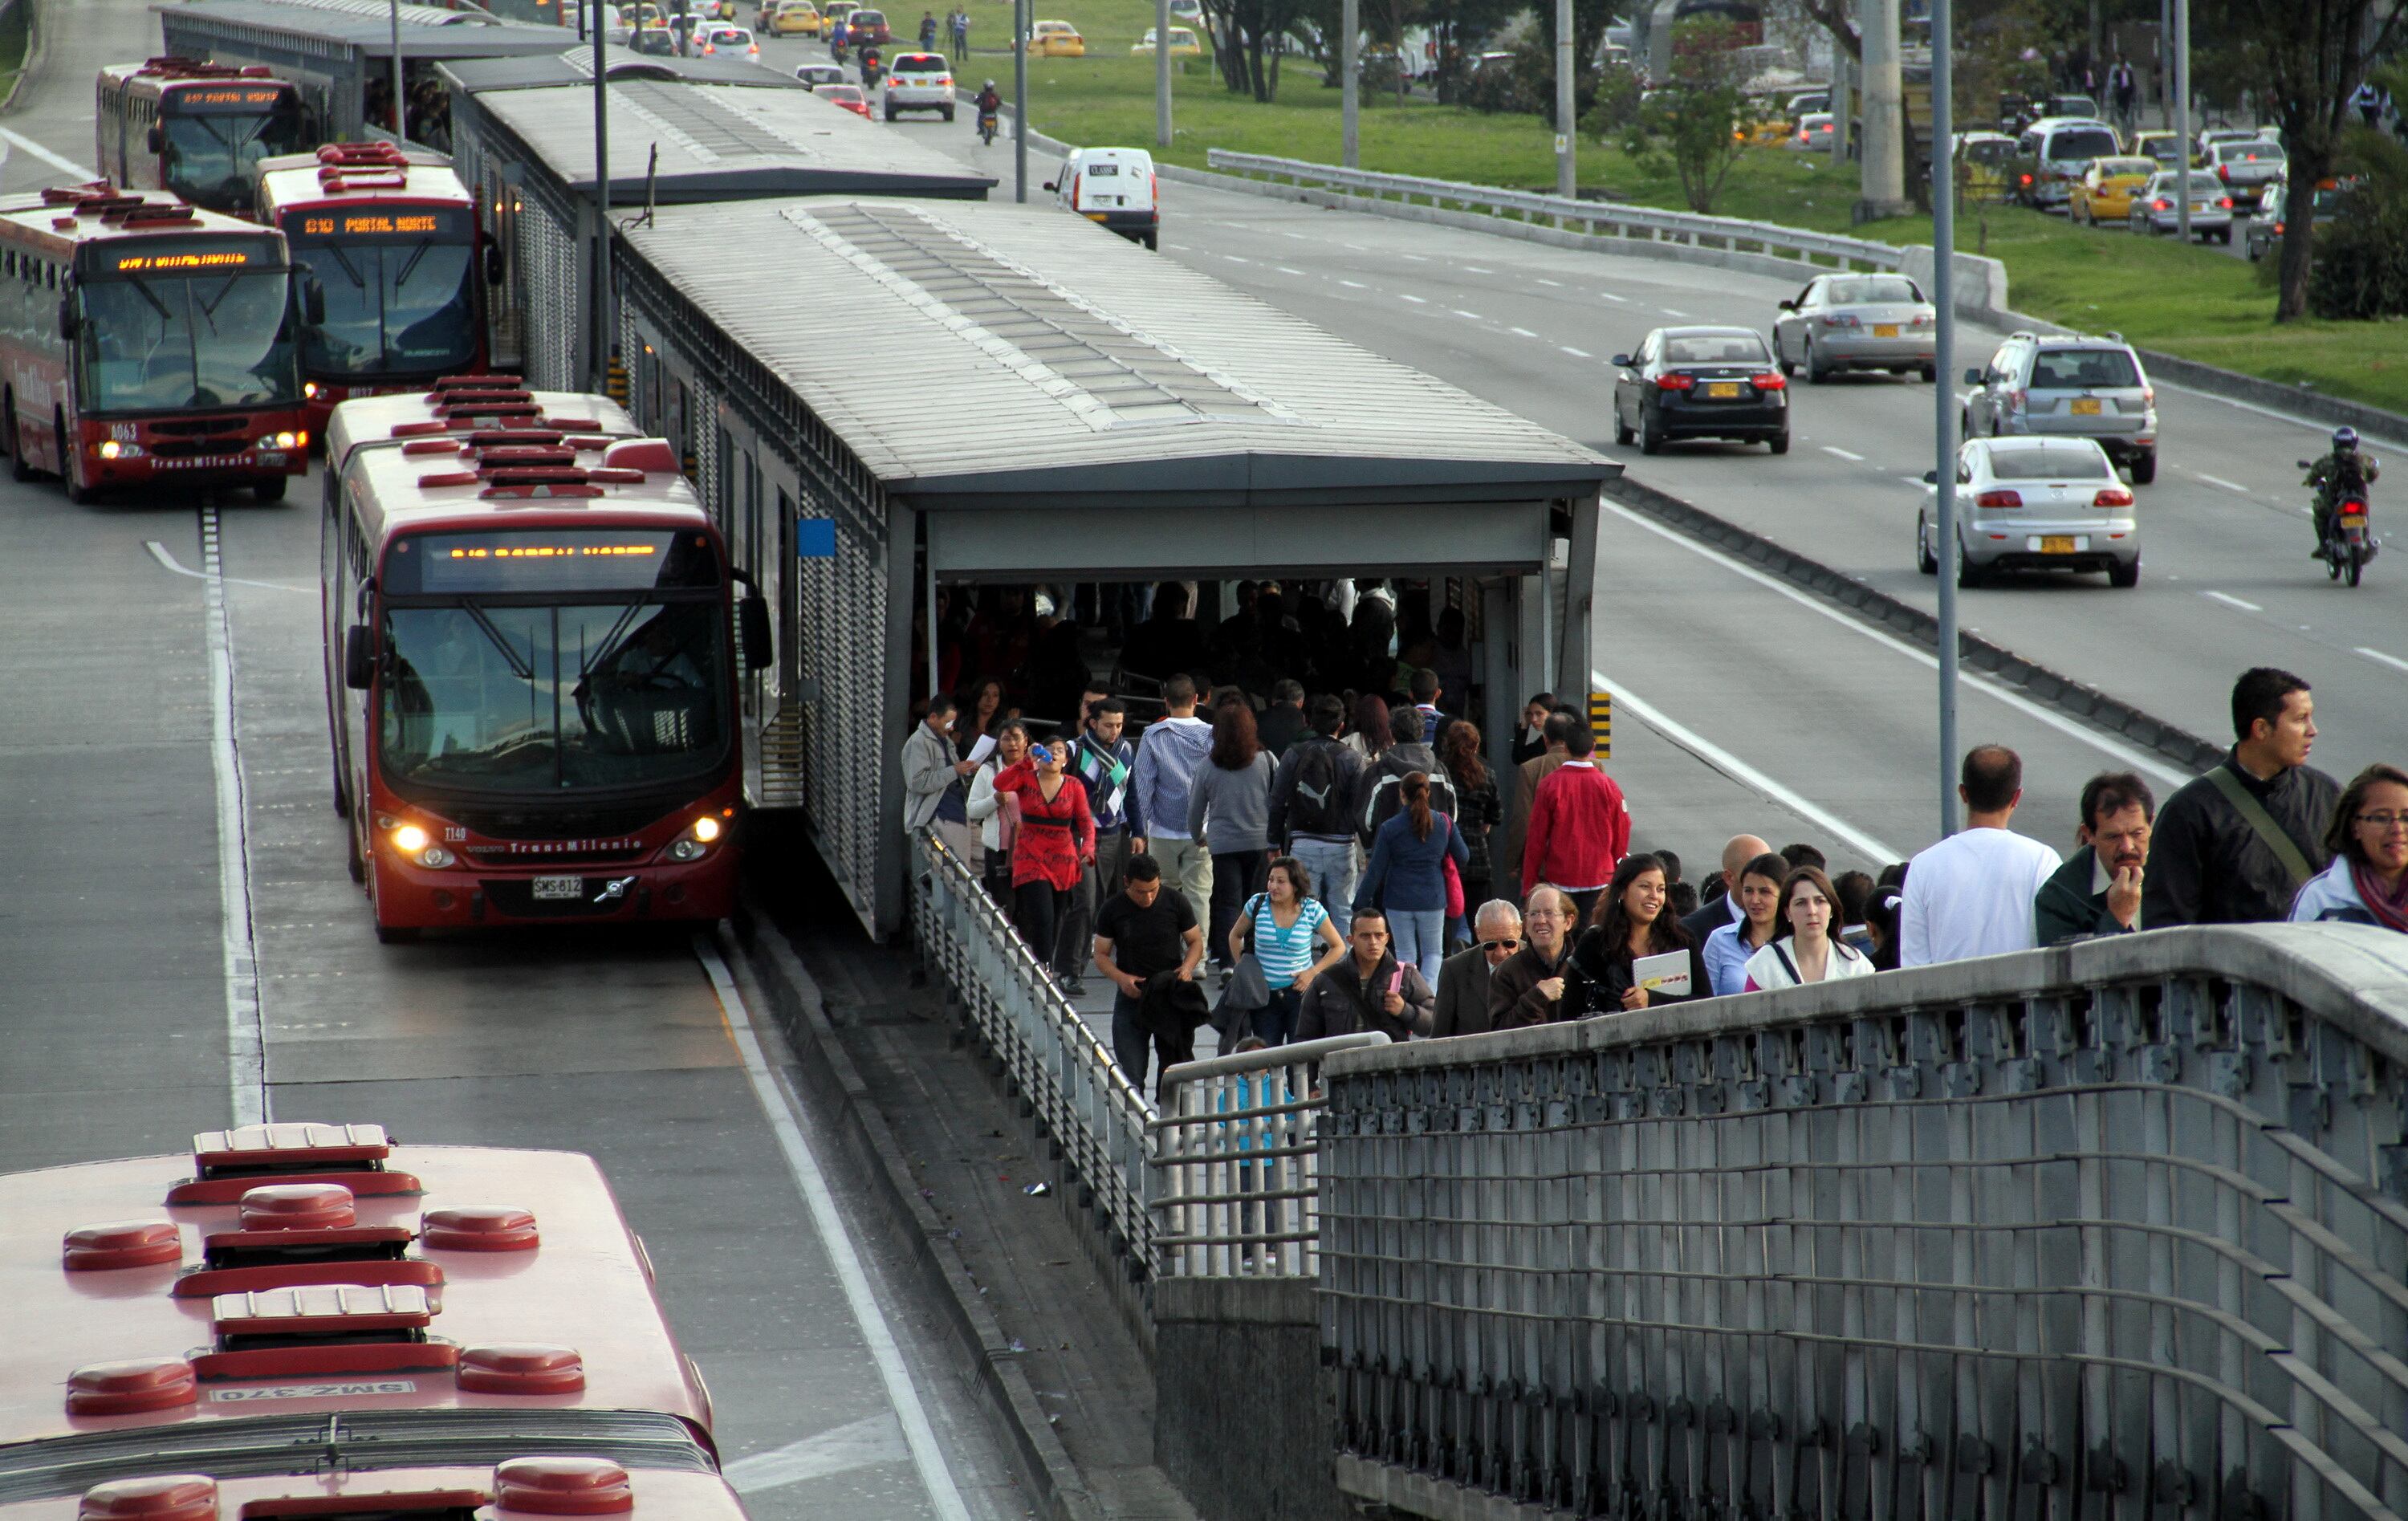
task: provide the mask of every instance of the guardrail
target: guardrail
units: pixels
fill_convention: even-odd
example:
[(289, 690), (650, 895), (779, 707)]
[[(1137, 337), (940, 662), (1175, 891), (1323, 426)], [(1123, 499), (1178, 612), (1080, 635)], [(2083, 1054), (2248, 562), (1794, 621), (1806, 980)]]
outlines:
[(1151, 1199), (1155, 1273), (1162, 1278), (1239, 1275), (1312, 1277), (1318, 1273), (1318, 1064), (1337, 1052), (1388, 1044), (1388, 1037), (1374, 1030), (1176, 1065), (1162, 1074), (1169, 1112), (1148, 1122), (1154, 1137)]
[(1321, 1132), (1324, 1356), (1335, 1368), (1340, 1485), (1409, 1514), (1615, 1515), (2392, 1517), (2408, 1509), (2408, 939), (2368, 928), (2317, 926), (2174, 930), (1563, 1026), (1333, 1055)]
[(1454, 208), (1603, 236), (1768, 254), (1820, 267), (1899, 269), (1902, 250), (1890, 244), (1738, 219), (1507, 190), (1497, 187), (1353, 169), (1279, 157), (1214, 149), (1208, 151), (1208, 164), (1214, 171), (1408, 203), (1425, 202), (1435, 209)]

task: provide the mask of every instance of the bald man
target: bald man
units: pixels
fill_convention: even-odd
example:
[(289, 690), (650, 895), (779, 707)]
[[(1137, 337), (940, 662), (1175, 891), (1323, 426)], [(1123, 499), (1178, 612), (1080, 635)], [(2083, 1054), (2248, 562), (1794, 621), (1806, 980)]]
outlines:
[(1730, 838), (1721, 852), (1720, 879), (1726, 886), (1723, 896), (1703, 904), (1681, 922), (1689, 932), (1694, 943), (1702, 945), (1706, 937), (1716, 929), (1743, 916), (1735, 892), (1739, 876), (1749, 861), (1772, 850), (1762, 838), (1745, 834)]

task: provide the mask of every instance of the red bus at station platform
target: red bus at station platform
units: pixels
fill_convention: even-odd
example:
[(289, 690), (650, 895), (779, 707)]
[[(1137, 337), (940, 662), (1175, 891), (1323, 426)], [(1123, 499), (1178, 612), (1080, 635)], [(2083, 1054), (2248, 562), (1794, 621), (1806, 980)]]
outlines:
[[(350, 868), (367, 889), (380, 940), (410, 939), (423, 929), (609, 920), (712, 920), (734, 906), (742, 770), (738, 675), (769, 659), (767, 606), (748, 588), (739, 600), (724, 544), (663, 439), (609, 438), (533, 426), (544, 414), (526, 392), (523, 425), (474, 425), (485, 402), (464, 380), (432, 395), (433, 419), (397, 425), (399, 448), (348, 445), (329, 497), (322, 562), (328, 701), (337, 807), (349, 816)], [(390, 409), (390, 397), (338, 408), (334, 426), (351, 438), (351, 408)]]
[(285, 239), (275, 231), (186, 205), (163, 192), (126, 192), (97, 182), (0, 199), (0, 441), (20, 481), (55, 474), (77, 502), (105, 491), (251, 487), (262, 500), (278, 501), (307, 466), (308, 438), (296, 358), (294, 303)]
[(274, 77), (265, 65), (229, 65), (174, 56), (158, 56), (140, 63), (107, 66), (99, 72), (96, 93), (95, 162), (103, 177), (134, 189), (163, 189), (194, 205), (232, 215), (252, 212), (257, 165), (265, 158), (303, 151), (309, 147), (308, 119), (298, 84)]
[(321, 438), (333, 406), (349, 397), (425, 390), (439, 377), (482, 374), (487, 368), (483, 242), (473, 197), (446, 162), (385, 142), (323, 146), (313, 153), (267, 159), (259, 165), (255, 201), (258, 221), (285, 234), (304, 298), (299, 357), (310, 429)]

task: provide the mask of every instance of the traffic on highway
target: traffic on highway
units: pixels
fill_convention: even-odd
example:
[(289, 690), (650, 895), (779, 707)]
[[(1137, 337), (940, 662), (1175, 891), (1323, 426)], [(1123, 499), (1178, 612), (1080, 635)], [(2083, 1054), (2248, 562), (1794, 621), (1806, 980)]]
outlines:
[[(2041, 1514), (2096, 1491), (2197, 1515), (2390, 1515), (2401, 1494), (2408, 1059), (2389, 990), (2408, 948), (2408, 630), (2382, 484), (2408, 422), (2166, 358), (2112, 309), (2060, 326), (1936, 290), (1929, 273), (1597, 236), (1200, 173), (1148, 142), (1015, 142), (1009, 21), (824, 1), (349, 11), (305, 0), (78, 0), (0, 108), (0, 485), (25, 549), (0, 560), (0, 777), (29, 846), (1, 933), (0, 1264), (27, 1316), (0, 1402), (0, 1507), (34, 1521), (671, 1514), (717, 1521), (1261, 1514), (1364, 1500), (1436, 1517), (1482, 1504), (1666, 1514)], [(1960, 180), (2098, 240), (2179, 234), (2279, 259), (2286, 211), (2339, 220), (2372, 190), (2337, 174), (2294, 201), (2280, 132), (2144, 132), (2109, 78), (1956, 141)], [(1026, 50), (1047, 66), (1213, 66), (1225, 19), (1176, 3), (1129, 48), (1116, 20), (1034, 20)], [(1226, 1452), (1172, 1355), (1205, 1344), (1259, 1379), (1260, 1453)], [(1831, 92), (1755, 84), (1735, 131), (1774, 154), (1831, 154)], [(1471, 1200), (1477, 1137), (1571, 1144), (1483, 1162), (1519, 1201)], [(1419, 1313), (1463, 1315), (1420, 1367), (1383, 1341)], [(1870, 1221), (1952, 1250), (1810, 1252)], [(1346, 1185), (1315, 1179), (1322, 1138), (1345, 1137)], [(2013, 1294), (2012, 1330), (1963, 1306)]]

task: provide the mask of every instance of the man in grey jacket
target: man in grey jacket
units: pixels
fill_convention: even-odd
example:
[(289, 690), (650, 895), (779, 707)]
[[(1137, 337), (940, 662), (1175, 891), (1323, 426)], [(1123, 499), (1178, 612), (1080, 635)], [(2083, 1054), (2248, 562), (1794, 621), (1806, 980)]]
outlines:
[(1147, 822), (1146, 852), (1156, 857), (1165, 880), (1187, 898), (1199, 926), (1210, 921), (1213, 866), (1203, 843), (1187, 827), (1194, 774), (1210, 753), (1212, 725), (1196, 717), (1197, 690), (1192, 678), (1176, 674), (1162, 683), (1167, 716), (1143, 730), (1132, 778), (1136, 812)]
[[(955, 759), (950, 733), (957, 712), (954, 698), (940, 695), (931, 699), (925, 718), (903, 742), (900, 758), (906, 834), (920, 834), (933, 825), (941, 797), (957, 778), (976, 770), (978, 763)], [(967, 863), (975, 871), (980, 863), (970, 859)]]

